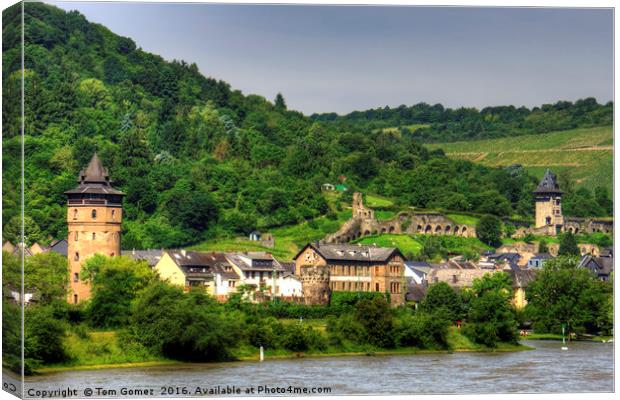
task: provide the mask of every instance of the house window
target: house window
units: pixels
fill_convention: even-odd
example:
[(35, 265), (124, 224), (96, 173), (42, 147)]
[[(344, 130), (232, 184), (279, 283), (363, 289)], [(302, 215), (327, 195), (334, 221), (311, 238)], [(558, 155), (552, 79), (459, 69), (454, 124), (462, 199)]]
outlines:
[(76, 294), (73, 295), (74, 304), (77, 304), (78, 302), (78, 295)]
[(75, 252), (74, 259), (75, 261), (79, 261), (79, 252)]
[(75, 209), (73, 211), (73, 219), (76, 220), (78, 216), (78, 211), (79, 210)]
[(94, 208), (91, 212), (91, 215), (92, 219), (96, 219), (97, 217), (97, 212)]
[(457, 275), (452, 275), (453, 281), (453, 283), (457, 283)]
[(546, 217), (546, 223), (547, 225), (551, 224), (551, 217)]
[(74, 282), (78, 282), (79, 280), (79, 275), (78, 273), (74, 273), (73, 280)]
[(378, 292), (380, 291), (380, 287), (379, 283), (376, 283), (375, 286), (375, 291)]

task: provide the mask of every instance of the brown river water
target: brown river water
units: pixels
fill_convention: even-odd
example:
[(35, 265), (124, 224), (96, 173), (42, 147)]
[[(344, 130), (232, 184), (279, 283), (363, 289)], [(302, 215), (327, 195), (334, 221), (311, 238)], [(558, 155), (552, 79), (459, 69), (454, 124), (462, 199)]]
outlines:
[[(243, 362), (200, 364), (185, 364), (169, 366), (72, 371), (53, 373), (27, 378), (25, 384), (25, 398), (56, 397), (92, 398), (129, 397), (140, 398), (157, 397), (214, 396), (243, 395), (280, 395), (411, 394), (533, 393), (552, 392), (613, 392), (613, 344), (606, 343), (576, 342), (570, 343), (568, 351), (561, 351), (561, 341), (526, 341), (522, 343), (536, 348), (530, 351), (495, 353), (467, 353), (377, 356), (354, 356), (267, 360), (263, 362)], [(6, 372), (3, 377), (5, 388), (10, 378)]]

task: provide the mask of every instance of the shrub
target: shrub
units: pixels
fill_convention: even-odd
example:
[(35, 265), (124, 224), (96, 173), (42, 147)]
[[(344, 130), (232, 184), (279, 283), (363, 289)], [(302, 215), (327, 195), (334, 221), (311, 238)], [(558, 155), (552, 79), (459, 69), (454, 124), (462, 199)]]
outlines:
[(384, 348), (389, 348), (395, 346), (393, 316), (389, 304), (383, 297), (377, 297), (371, 300), (367, 299), (362, 300), (356, 304), (354, 312), (355, 320), (361, 324), (364, 328), (367, 336), (368, 342), (373, 345)]
[(446, 348), (448, 346), (447, 337), (450, 323), (443, 314), (417, 313), (413, 315), (404, 315), (396, 321), (396, 333), (398, 344), (402, 346), (412, 346), (424, 349)]

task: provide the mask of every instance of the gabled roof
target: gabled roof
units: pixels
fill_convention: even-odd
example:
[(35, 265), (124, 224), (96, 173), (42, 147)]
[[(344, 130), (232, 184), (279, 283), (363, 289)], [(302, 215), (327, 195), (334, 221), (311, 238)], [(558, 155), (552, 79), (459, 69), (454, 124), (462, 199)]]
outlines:
[(68, 252), (68, 243), (66, 239), (59, 239), (61, 240), (56, 240), (51, 243), (49, 247), (49, 250), (57, 253), (64, 256), (67, 256)]
[(553, 258), (553, 257), (551, 254), (547, 253), (537, 253), (529, 259), (532, 260), (536, 259), (543, 260)]
[(556, 175), (552, 173), (549, 169), (547, 169), (537, 188), (532, 192), (535, 194), (559, 194), (564, 193), (560, 190)]
[(238, 275), (233, 270), (223, 253), (174, 250), (165, 251), (186, 275), (198, 276), (201, 275), (211, 276), (215, 274), (219, 274), (228, 279), (239, 279)]
[(578, 267), (583, 267), (587, 268), (591, 270), (599, 275), (609, 275), (613, 270), (613, 258), (607, 257), (596, 257), (589, 255), (583, 256), (578, 265)]
[(157, 264), (163, 255), (164, 251), (162, 250), (154, 250), (148, 249), (150, 250), (122, 250), (121, 255), (130, 257), (135, 260), (142, 260), (147, 261), (148, 265), (152, 267)]
[(244, 253), (225, 253), (224, 255), (228, 262), (236, 266), (243, 271), (286, 271), (280, 264), (270, 253), (262, 252), (246, 252)]
[(309, 247), (310, 247), (326, 260), (335, 261), (349, 261), (370, 262), (374, 263), (379, 262), (385, 262), (390, 259), (393, 255), (398, 255), (405, 258), (398, 248), (387, 248), (371, 246), (354, 245), (346, 244), (333, 244), (309, 243), (293, 258), (296, 259)]

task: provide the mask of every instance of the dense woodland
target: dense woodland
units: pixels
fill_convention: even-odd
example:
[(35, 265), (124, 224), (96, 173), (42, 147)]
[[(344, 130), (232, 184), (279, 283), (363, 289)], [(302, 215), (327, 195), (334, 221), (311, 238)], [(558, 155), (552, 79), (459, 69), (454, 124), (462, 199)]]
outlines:
[[(331, 116), (307, 116), (287, 109), (285, 98), (280, 95), (272, 102), (258, 95), (245, 95), (225, 82), (203, 76), (196, 65), (177, 60), (170, 62), (142, 50), (129, 38), (118, 36), (101, 25), (90, 23), (78, 12), (67, 12), (46, 4), (25, 3), (25, 190), (27, 243), (44, 242), (66, 236), (64, 191), (76, 186), (78, 173), (96, 151), (109, 169), (115, 186), (126, 192), (123, 248), (150, 248), (183, 246), (216, 236), (245, 234), (253, 230), (298, 223), (332, 212), (319, 187), (326, 182), (336, 183), (342, 174), (350, 188), (391, 196), (401, 205), (492, 214), (530, 216), (533, 211), (531, 193), (537, 182), (521, 168), (494, 169), (446, 158), (442, 151), (429, 151), (419, 143), (423, 134), (448, 140), (458, 133), (474, 132), (470, 138), (484, 135), (462, 128), (471, 121), (481, 121), (483, 131), (535, 131), (611, 123), (611, 104), (600, 106), (589, 98), (573, 104), (564, 102), (534, 110), (507, 108), (446, 110), (439, 106), (418, 105), (406, 109), (382, 110), (387, 118), (374, 118), (375, 110), (338, 118)], [(6, 240), (14, 237), (19, 227), (21, 42), (20, 7), (14, 6), (3, 13), (3, 233)], [(569, 192), (565, 213), (582, 216), (611, 214), (611, 201), (603, 189), (599, 194), (581, 193), (584, 202)], [(405, 123), (430, 123), (430, 127), (409, 134), (396, 130), (381, 130), (376, 127), (401, 125)]]
[(610, 126), (613, 122), (613, 103), (600, 104), (593, 98), (586, 98), (575, 102), (559, 101), (554, 104), (546, 104), (530, 109), (526, 107), (504, 106), (487, 107), (480, 109), (463, 107), (456, 109), (445, 108), (440, 104), (432, 105), (421, 103), (408, 107), (404, 105), (394, 108), (388, 107), (353, 112), (343, 116), (332, 113), (311, 115), (312, 120), (328, 122), (343, 130), (357, 129), (362, 130), (371, 130), (397, 127), (401, 134), (411, 136), (424, 143), (485, 139), (519, 135), (545, 133), (554, 131), (597, 126)]

